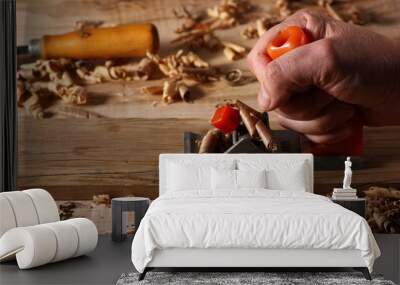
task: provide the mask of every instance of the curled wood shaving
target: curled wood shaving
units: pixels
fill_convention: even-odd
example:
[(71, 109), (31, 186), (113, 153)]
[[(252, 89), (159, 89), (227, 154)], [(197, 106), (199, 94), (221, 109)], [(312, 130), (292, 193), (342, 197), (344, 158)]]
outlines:
[(203, 19), (203, 15), (199, 14), (201, 13), (195, 13), (197, 14), (192, 13), (184, 6), (182, 6), (180, 11), (176, 9), (172, 10), (174, 14), (177, 19), (183, 19), (182, 23), (181, 24), (175, 31), (175, 33), (183, 33), (192, 30), (198, 23), (200, 21)]
[(215, 49), (221, 46), (220, 41), (213, 33), (215, 30), (231, 28), (240, 23), (243, 15), (252, 9), (252, 5), (246, 0), (223, 0), (217, 5), (209, 8), (205, 11), (201, 11), (200, 13), (194, 14), (190, 12), (184, 7), (182, 9), (182, 13), (178, 13), (175, 9), (174, 13), (177, 18), (182, 20), (182, 24), (174, 31), (177, 33), (177, 37), (171, 42), (176, 43), (187, 44), (193, 47), (206, 47), (210, 49)]
[(87, 100), (87, 93), (85, 88), (81, 86), (75, 85), (73, 86), (67, 87), (63, 87), (59, 88), (57, 93), (56, 93), (64, 102), (79, 105), (86, 104)]
[(66, 220), (72, 217), (74, 212), (74, 209), (78, 206), (73, 202), (69, 202), (64, 202), (63, 203), (59, 205), (60, 213), (60, 219), (62, 220)]
[(23, 107), (24, 103), (27, 99), (29, 95), (26, 89), (25, 81), (19, 80), (17, 82), (17, 91), (16, 89), (17, 100), (18, 106)]
[(257, 36), (260, 37), (267, 31), (267, 28), (264, 22), (260, 19), (259, 18), (256, 22)]
[(16, 94), (17, 98), (17, 102), (18, 106), (23, 108), (35, 118), (40, 119), (44, 117), (44, 112), (42, 107), (40, 103), (40, 98), (38, 94), (36, 92), (32, 93), (28, 91), (28, 87), (26, 86), (29, 84), (22, 80), (18, 80), (17, 83), (17, 90)]
[(80, 20), (75, 22), (75, 30), (81, 30), (85, 28), (96, 28), (103, 25), (104, 23), (104, 21), (100, 20)]
[(261, 120), (262, 118), (262, 114), (253, 108), (239, 100), (237, 100), (233, 103), (240, 109), (245, 109), (254, 116)]
[(97, 195), (93, 195), (93, 199), (92, 197), (93, 202), (97, 205), (110, 205), (111, 203), (111, 199), (109, 194), (99, 194)]
[(165, 103), (170, 104), (174, 102), (177, 98), (178, 94), (177, 93), (177, 84), (176, 80), (165, 80), (163, 86), (163, 90), (162, 99)]
[[(246, 39), (253, 39), (258, 38), (270, 28), (275, 25), (281, 22), (296, 11), (305, 7), (309, 7), (311, 1), (301, 0), (276, 0), (275, 5), (276, 11), (270, 12), (264, 17), (256, 20), (251, 24), (245, 27), (241, 32), (241, 36)], [(346, 18), (349, 22), (360, 25), (363, 25), (369, 22), (368, 14), (357, 7), (353, 5), (349, 8), (347, 8), (348, 4), (352, 2), (349, 0), (336, 1), (332, 0), (314, 0), (314, 5), (324, 8), (329, 15), (335, 19), (343, 22)], [(340, 14), (337, 9), (337, 8), (342, 8)], [(296, 5), (292, 5), (295, 1)]]
[(185, 53), (183, 50), (179, 50), (176, 54), (173, 54), (162, 58), (158, 55), (149, 53), (148, 52), (147, 57), (158, 66), (159, 70), (166, 76), (170, 78), (180, 79), (190, 79), (199, 82), (210, 82), (218, 80), (219, 76), (218, 71), (211, 67), (209, 63), (205, 61), (193, 52), (189, 52)]
[(240, 108), (239, 106), (239, 110), (240, 116), (249, 133), (252, 138), (255, 138), (257, 134), (257, 131), (255, 126), (257, 121), (257, 118), (251, 114), (247, 108)]
[(40, 103), (39, 95), (35, 93), (32, 93), (23, 104), (24, 108), (35, 118), (40, 119), (44, 118), (44, 112), (42, 107)]
[(379, 187), (373, 186), (375, 187), (371, 187), (366, 191), (364, 192), (367, 197), (375, 198), (378, 197), (387, 198), (400, 199), (400, 191), (394, 188), (389, 188)]
[(147, 58), (143, 58), (139, 63), (130, 63), (122, 65), (113, 65), (113, 61), (107, 61), (102, 65), (97, 65), (92, 69), (88, 66), (81, 62), (77, 63), (76, 68), (76, 72), (77, 76), (81, 79), (82, 83), (87, 84), (95, 84), (117, 80), (133, 81), (142, 80), (146, 80), (150, 79), (153, 75), (155, 71), (155, 66), (153, 62)]
[(255, 24), (251, 24), (246, 27), (245, 28), (241, 33), (241, 36), (246, 39), (252, 39), (261, 37), (266, 31), (275, 25), (281, 22), (282, 20), (283, 19), (279, 16), (273, 15), (267, 15), (266, 17), (260, 18), (255, 21)]
[(180, 100), (187, 102), (189, 101), (190, 91), (189, 87), (182, 81), (172, 80), (165, 80), (163, 84), (162, 97), (163, 102), (167, 104), (170, 104)]
[(259, 120), (255, 125), (255, 127), (260, 138), (266, 148), (269, 152), (276, 152), (277, 150), (277, 146), (274, 142), (271, 131), (269, 130), (261, 120)]
[(226, 28), (234, 26), (240, 23), (240, 21), (244, 14), (252, 9), (251, 5), (248, 1), (230, 0), (222, 0), (220, 4), (207, 9), (207, 13), (209, 17), (217, 20), (223, 23), (220, 27)]
[(247, 39), (253, 39), (258, 38), (258, 33), (257, 29), (253, 26), (252, 25), (248, 25), (242, 30), (240, 35), (244, 38)]
[(243, 71), (240, 69), (235, 69), (229, 71), (225, 74), (224, 79), (229, 85), (233, 86), (237, 86), (247, 84), (256, 81), (256, 78), (252, 75), (245, 75)]
[(82, 21), (77, 21), (75, 24), (75, 30), (79, 31), (82, 38), (86, 38), (90, 36), (91, 35), (90, 30), (91, 30), (98, 27), (103, 25), (104, 23), (104, 21), (96, 20), (80, 20)]
[[(93, 84), (117, 80), (124, 80), (128, 81), (135, 80), (146, 80), (150, 79), (156, 70), (156, 66), (152, 60), (145, 58), (139, 62), (129, 63), (120, 65), (116, 65), (111, 61), (107, 61), (103, 64), (93, 64), (89, 62), (79, 61), (73, 61), (65, 59), (49, 60), (39, 60), (32, 64), (22, 66), (18, 73), (19, 87), (17, 95), (20, 103), (31, 93), (35, 93), (39, 99), (45, 95), (52, 95), (60, 98), (66, 103), (79, 105), (86, 104), (87, 100), (87, 95), (86, 88), (81, 85)], [(79, 78), (79, 82), (75, 82), (74, 77)], [(34, 115), (39, 118), (42, 115)], [(27, 110), (33, 110), (31, 107)], [(23, 93), (24, 87), (26, 91)], [(78, 117), (82, 116), (79, 113)], [(21, 82), (28, 82), (28, 84)]]
[(29, 90), (36, 93), (46, 95), (52, 94), (61, 98), (64, 102), (79, 105), (85, 104), (87, 101), (87, 95), (86, 90), (84, 87), (76, 85), (69, 86), (65, 86), (59, 85), (55, 82), (36, 81), (30, 84)]
[(228, 60), (233, 61), (244, 57), (247, 53), (247, 52), (246, 48), (234, 43), (223, 41), (222, 44), (224, 45), (224, 49), (223, 51), (225, 56)]
[(112, 80), (109, 70), (106, 66), (96, 66), (93, 71), (87, 72), (82, 71), (81, 69), (77, 69), (76, 72), (77, 74), (84, 84), (95, 84), (110, 81)]
[(222, 132), (216, 129), (213, 129), (208, 131), (201, 141), (199, 148), (199, 153), (210, 153), (215, 152), (222, 136)]
[(372, 186), (365, 193), (367, 201), (366, 218), (373, 232), (386, 233), (400, 233), (400, 191), (396, 189), (392, 188), (388, 188)]
[(163, 93), (163, 87), (161, 86), (156, 85), (154, 86), (146, 86), (141, 88), (141, 93), (149, 95), (162, 95)]
[(177, 90), (180, 97), (184, 102), (188, 102), (189, 101), (190, 91), (189, 87), (183, 83), (181, 82), (180, 81), (177, 85)]
[(18, 78), (22, 80), (33, 81), (37, 80), (52, 81), (56, 82), (59, 85), (66, 86), (70, 86), (74, 84), (69, 68), (71, 63), (68, 59), (59, 59), (55, 60), (51, 60), (37, 60), (35, 63), (27, 65), (22, 65), (20, 69), (17, 74)]
[(276, 9), (277, 8), (279, 16), (282, 18), (286, 18), (292, 14), (293, 12), (293, 11), (290, 6), (290, 0), (276, 0), (275, 5)]
[(242, 79), (243, 75), (243, 74), (242, 70), (238, 69), (234, 69), (236, 70), (229, 71), (225, 76), (226, 81), (231, 83), (233, 84), (237, 83)]

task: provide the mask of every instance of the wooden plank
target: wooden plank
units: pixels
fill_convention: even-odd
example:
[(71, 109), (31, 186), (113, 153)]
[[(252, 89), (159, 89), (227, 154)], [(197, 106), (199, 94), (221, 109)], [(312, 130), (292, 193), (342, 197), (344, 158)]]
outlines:
[[(19, 129), (19, 187), (23, 188), (37, 186), (44, 187), (50, 190), (55, 189), (59, 192), (65, 192), (62, 199), (77, 199), (78, 193), (87, 192), (84, 197), (90, 197), (95, 193), (109, 193), (116, 194), (121, 186), (121, 193), (128, 194), (147, 194), (154, 198), (157, 194), (158, 188), (157, 168), (158, 154), (163, 153), (183, 152), (183, 132), (188, 130), (203, 133), (210, 127), (207, 121), (195, 119), (188, 120), (180, 119), (151, 120), (147, 119), (91, 120), (67, 119), (54, 119), (52, 120), (25, 120)], [(358, 171), (353, 175), (354, 183), (391, 182), (398, 180), (398, 171), (400, 167), (400, 149), (398, 145), (400, 138), (400, 127), (366, 128), (365, 151), (365, 158), (370, 168)], [(343, 171), (320, 171), (315, 174), (315, 183), (333, 186), (340, 184), (343, 176)]]
[[(178, 120), (174, 119), (164, 120), (131, 119), (117, 120), (90, 120), (68, 119), (54, 119), (52, 120), (27, 120), (19, 127), (19, 188), (25, 188), (35, 186), (40, 186), (50, 190), (54, 187), (65, 193), (62, 199), (79, 199), (79, 192), (88, 191), (85, 199), (96, 193), (104, 192), (114, 194), (117, 188), (121, 188), (120, 192), (126, 194), (148, 194), (152, 197), (156, 196), (158, 179), (157, 168), (159, 153), (168, 152), (183, 152), (183, 131), (192, 129), (204, 133), (209, 127), (209, 123), (199, 120)], [(131, 189), (134, 193), (130, 193)]]

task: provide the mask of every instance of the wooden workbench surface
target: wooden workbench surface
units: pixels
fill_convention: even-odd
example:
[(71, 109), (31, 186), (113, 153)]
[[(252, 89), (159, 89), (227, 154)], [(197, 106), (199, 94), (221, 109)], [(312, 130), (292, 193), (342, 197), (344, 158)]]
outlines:
[[(156, 197), (158, 189), (157, 166), (158, 154), (165, 152), (183, 152), (183, 131), (205, 132), (209, 127), (208, 121), (215, 105), (226, 99), (241, 99), (254, 107), (258, 86), (256, 82), (238, 87), (232, 87), (223, 82), (207, 85), (195, 91), (193, 103), (178, 103), (167, 106), (160, 104), (154, 107), (151, 103), (156, 99), (139, 93), (141, 87), (155, 82), (117, 82), (91, 86), (88, 104), (80, 108), (98, 113), (105, 118), (87, 120), (57, 116), (37, 121), (20, 109), (19, 116), (19, 188), (44, 187), (50, 191), (59, 199), (88, 199), (95, 193), (108, 193), (115, 195), (129, 194)], [(170, 44), (174, 29), (179, 25), (172, 12), (172, 8), (179, 8), (182, 4), (189, 9), (201, 9), (214, 5), (220, 1), (184, 1), (170, 0), (166, 1), (104, 0), (17, 0), (17, 44), (26, 44), (31, 38), (38, 38), (46, 34), (55, 34), (70, 31), (78, 20), (103, 20), (108, 25), (135, 22), (152, 21), (158, 28), (161, 39), (161, 54), (165, 55), (177, 51), (179, 47)], [(369, 167), (354, 174), (354, 183), (371, 184), (378, 182), (397, 182), (400, 171), (400, 127), (366, 129), (366, 157)], [(362, 0), (354, 1), (374, 14), (374, 22), (368, 28), (391, 37), (400, 39), (400, 0)], [(342, 178), (342, 171), (323, 171), (315, 173), (316, 191), (323, 191), (339, 184)], [(213, 65), (226, 70), (238, 67), (245, 68), (245, 62), (241, 60), (231, 64), (220, 53), (199, 52)], [(238, 35), (244, 26), (240, 26), (216, 33), (223, 39), (239, 43), (251, 48), (255, 41), (245, 41)], [(262, 8), (257, 13), (272, 9), (273, 1), (253, 1)], [(272, 128), (279, 128), (275, 123), (272, 114)], [(56, 109), (60, 103), (56, 103), (50, 108)]]

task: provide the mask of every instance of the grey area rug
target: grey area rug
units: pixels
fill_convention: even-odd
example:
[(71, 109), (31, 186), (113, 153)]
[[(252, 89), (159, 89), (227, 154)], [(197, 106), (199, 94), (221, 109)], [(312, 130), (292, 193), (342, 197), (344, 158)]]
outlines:
[(320, 272), (316, 273), (312, 272), (226, 272), (148, 272), (144, 280), (138, 282), (138, 273), (134, 273), (122, 274), (116, 285), (132, 285), (137, 284), (141, 285), (152, 284), (162, 285), (166, 284), (177, 285), (193, 284), (234, 285), (258, 284), (275, 285), (296, 285), (300, 284), (333, 285), (357, 285), (361, 284), (376, 285), (396, 285), (391, 281), (385, 280), (380, 276), (372, 275), (373, 281), (366, 280), (360, 272)]

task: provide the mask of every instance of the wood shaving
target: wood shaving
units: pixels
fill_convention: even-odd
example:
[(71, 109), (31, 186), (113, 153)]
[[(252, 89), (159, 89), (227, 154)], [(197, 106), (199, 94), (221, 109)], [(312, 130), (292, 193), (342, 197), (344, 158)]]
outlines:
[(256, 24), (257, 36), (260, 37), (265, 33), (268, 29), (263, 20), (262, 19), (258, 19), (256, 22)]
[(199, 153), (211, 153), (215, 152), (220, 142), (221, 138), (223, 135), (223, 133), (217, 129), (213, 129), (208, 131), (206, 135), (202, 138), (199, 148)]
[(191, 51), (187, 53), (180, 49), (176, 54), (173, 54), (162, 58), (158, 55), (149, 53), (148, 52), (147, 57), (158, 66), (159, 70), (167, 77), (179, 80), (186, 79), (190, 79), (199, 82), (210, 82), (215, 81), (219, 79), (219, 75), (218, 71), (210, 66), (210, 64), (201, 58), (195, 53)]
[(293, 12), (293, 11), (290, 6), (291, 2), (290, 0), (276, 0), (275, 5), (275, 6), (278, 11), (279, 16), (282, 18), (286, 18), (290, 16)]
[(19, 107), (23, 107), (25, 102), (27, 99), (29, 95), (28, 91), (27, 93), (25, 82), (21, 80), (18, 80), (17, 83), (17, 88), (16, 92), (17, 98), (17, 103)]
[(229, 71), (225, 74), (224, 79), (229, 85), (233, 86), (237, 86), (247, 84), (253, 82), (257, 81), (256, 80), (255, 76), (251, 75), (252, 74), (246, 75), (245, 75), (243, 71), (240, 69), (235, 69)]
[(257, 118), (246, 108), (240, 108), (239, 106), (239, 110), (240, 116), (250, 135), (250, 137), (255, 138), (257, 135), (257, 131), (255, 126), (257, 122)]
[(66, 87), (62, 87), (58, 89), (58, 93), (57, 94), (63, 101), (67, 103), (79, 105), (86, 104), (87, 100), (87, 95), (86, 90), (84, 87), (75, 85), (74, 86)]
[(182, 101), (187, 102), (189, 101), (190, 91), (189, 87), (182, 81), (178, 81), (173, 79), (171, 80), (165, 80), (163, 84), (162, 97), (163, 102), (167, 104), (170, 104), (181, 100)]
[(269, 130), (261, 120), (260, 120), (256, 122), (255, 127), (260, 138), (266, 148), (269, 152), (276, 152), (277, 150), (277, 146), (274, 142), (271, 131)]
[(176, 80), (165, 80), (163, 86), (163, 90), (162, 99), (165, 103), (170, 104), (177, 100), (178, 95), (177, 90), (177, 84)]
[(228, 28), (239, 24), (241, 19), (242, 19), (243, 15), (252, 9), (252, 5), (248, 1), (230, 0), (222, 0), (220, 4), (207, 9), (207, 14), (210, 18), (215, 20), (221, 23), (221, 28)]
[(112, 61), (107, 61), (102, 65), (98, 65), (91, 69), (80, 61), (76, 67), (76, 74), (81, 80), (83, 84), (95, 84), (107, 82), (117, 80), (134, 81), (143, 80), (149, 80), (154, 74), (155, 70), (155, 66), (153, 62), (147, 58), (143, 58), (140, 62), (136, 62), (120, 65), (114, 66)]
[[(252, 23), (246, 26), (241, 32), (241, 36), (246, 39), (253, 39), (258, 38), (269, 29), (275, 25), (280, 23), (292, 14), (302, 8), (309, 7), (310, 1), (300, 0), (275, 0), (275, 6), (276, 10), (268, 13), (267, 15), (262, 18), (257, 19)], [(335, 19), (341, 21), (345, 21), (346, 18), (348, 22), (360, 25), (363, 25), (369, 22), (370, 20), (366, 11), (363, 11), (354, 5), (349, 8), (345, 6), (352, 2), (349, 0), (336, 1), (332, 0), (314, 0), (314, 5), (324, 8), (329, 15)], [(294, 2), (297, 5), (293, 5)]]
[(177, 90), (180, 97), (184, 102), (188, 102), (189, 100), (190, 92), (190, 88), (189, 90), (188, 86), (181, 82), (180, 81), (177, 85)]
[[(154, 95), (162, 94), (162, 102), (169, 104), (180, 101), (189, 102), (190, 100), (190, 90), (191, 86), (203, 83), (213, 82), (219, 80), (224, 74), (211, 66), (208, 62), (204, 60), (198, 55), (192, 51), (186, 52), (183, 50), (179, 50), (175, 53), (161, 58), (158, 54), (147, 53), (147, 58), (154, 63), (166, 78), (163, 82), (163, 86), (143, 87), (141, 92), (145, 94)], [(191, 81), (191, 84), (186, 83)], [(238, 46), (235, 48), (242, 48)], [(157, 104), (153, 104), (154, 107)]]
[(156, 85), (154, 86), (146, 86), (141, 88), (141, 93), (149, 95), (162, 95), (163, 93), (163, 86)]
[(258, 33), (257, 29), (253, 26), (252, 25), (248, 25), (241, 31), (240, 35), (245, 39), (253, 39), (258, 38)]
[[(47, 95), (60, 98), (62, 102), (67, 104), (82, 105), (86, 104), (88, 100), (88, 94), (86, 90), (85, 85), (95, 84), (119, 80), (129, 81), (144, 80), (148, 80), (152, 78), (157, 69), (156, 64), (148, 58), (144, 58), (138, 62), (131, 62), (120, 64), (116, 64), (112, 61), (108, 60), (103, 63), (95, 63), (87, 61), (62, 59), (38, 60), (31, 64), (26, 64), (21, 66), (17, 73), (18, 85), (17, 99), (20, 107), (23, 107), (25, 100), (35, 93), (35, 106), (46, 105), (36, 101), (36, 100), (43, 101)], [(39, 108), (33, 108), (32, 105), (27, 109), (35, 118), (41, 118), (43, 114)], [(88, 116), (92, 118), (97, 116)], [(80, 113), (77, 117), (81, 117)]]
[(98, 20), (80, 20), (82, 21), (77, 21), (75, 24), (75, 30), (79, 31), (82, 38), (86, 38), (90, 36), (91, 35), (90, 30), (102, 26), (104, 23), (104, 21)]
[(44, 112), (42, 107), (40, 103), (40, 98), (38, 94), (36, 93), (32, 93), (28, 99), (24, 102), (24, 108), (35, 118), (40, 119), (44, 118)]
[(31, 82), (29, 89), (30, 91), (38, 94), (47, 95), (51, 94), (57, 96), (62, 99), (66, 103), (79, 105), (86, 104), (87, 100), (87, 95), (86, 90), (84, 87), (76, 85), (69, 86), (65, 86), (59, 85), (55, 82), (49, 81), (51, 82), (37, 81), (32, 83)]
[(224, 45), (224, 49), (223, 52), (225, 56), (228, 60), (233, 61), (245, 57), (247, 53), (247, 49), (246, 48), (234, 43), (223, 41), (222, 44)]
[(279, 16), (275, 15), (267, 15), (267, 16), (257, 19), (254, 24), (251, 24), (245, 27), (245, 29), (241, 32), (241, 36), (246, 39), (252, 39), (261, 37), (265, 32), (275, 25), (281, 22), (282, 20), (283, 19)]
[(74, 210), (77, 207), (75, 203), (73, 202), (64, 202), (59, 205), (60, 220), (66, 220), (71, 218), (73, 216)]
[(172, 42), (174, 43), (187, 44), (193, 47), (206, 47), (210, 49), (216, 49), (221, 46), (220, 41), (214, 34), (214, 31), (224, 29), (231, 28), (241, 23), (243, 16), (254, 7), (246, 0), (223, 0), (217, 5), (195, 14), (191, 13), (184, 7), (182, 7), (182, 12), (174, 11), (175, 16), (182, 21), (181, 25), (175, 30), (177, 37)]
[(97, 205), (110, 205), (111, 203), (111, 199), (109, 194), (97, 194), (99, 195), (94, 195), (92, 201)]
[(378, 187), (374, 186), (369, 188), (365, 193), (367, 202), (366, 213), (366, 218), (373, 232), (382, 233), (400, 233), (400, 191), (394, 188), (390, 188)]
[(75, 30), (81, 30), (85, 28), (96, 28), (102, 26), (104, 23), (104, 21), (100, 20), (80, 20), (75, 22)]

